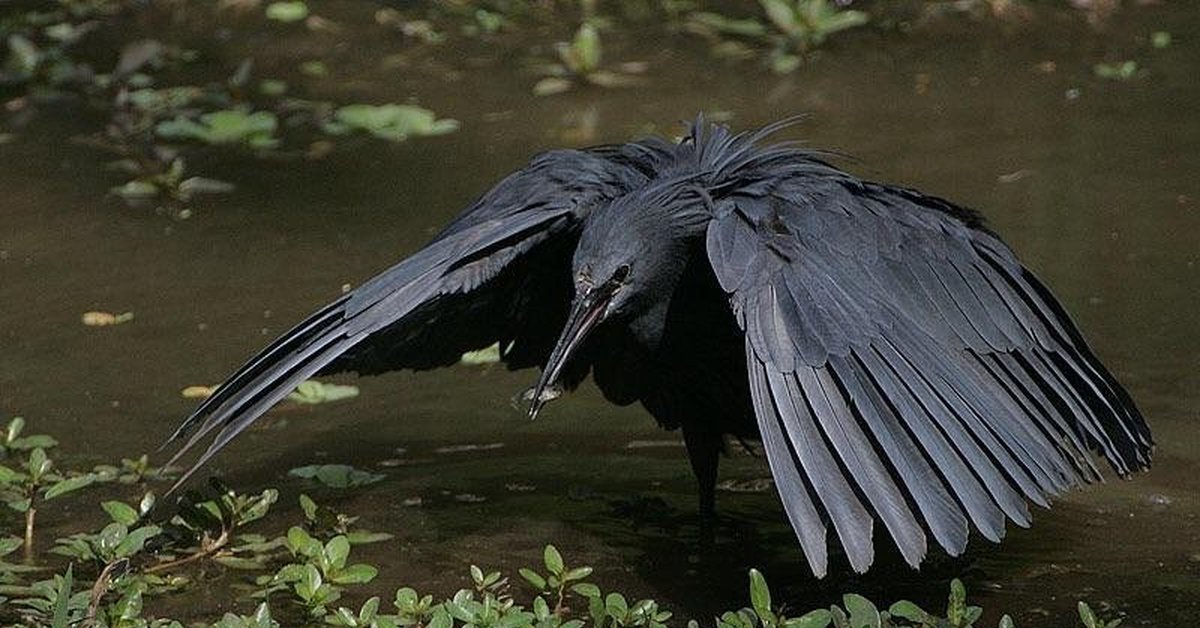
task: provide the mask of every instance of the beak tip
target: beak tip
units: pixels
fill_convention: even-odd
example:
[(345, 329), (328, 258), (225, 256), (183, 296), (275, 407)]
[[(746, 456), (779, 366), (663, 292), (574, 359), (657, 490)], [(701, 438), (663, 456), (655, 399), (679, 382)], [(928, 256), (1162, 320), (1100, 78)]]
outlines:
[(536, 420), (545, 403), (534, 397), (530, 402), (526, 413), (527, 419), (531, 421)]

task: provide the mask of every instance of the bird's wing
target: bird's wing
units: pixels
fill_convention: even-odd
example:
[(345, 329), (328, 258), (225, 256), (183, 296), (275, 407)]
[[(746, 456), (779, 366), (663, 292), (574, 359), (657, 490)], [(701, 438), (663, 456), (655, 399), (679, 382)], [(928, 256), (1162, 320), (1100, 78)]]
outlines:
[(855, 570), (864, 571), (873, 560), (872, 525), (881, 520), (908, 562), (916, 567), (926, 552), (925, 529), (953, 556), (965, 549), (970, 522), (989, 540), (1003, 536), (1005, 516), (1022, 526), (1030, 522), (1025, 498), (1043, 506), (1051, 495), (1098, 476), (1087, 452), (1095, 448), (1123, 475), (1148, 464), (1151, 443), (1148, 429), (1128, 395), (1094, 356), (1059, 304), (1001, 241), (974, 223), (969, 212), (913, 191), (866, 183), (845, 175), (810, 179), (796, 177), (718, 202), (706, 234), (708, 258), (742, 328), (753, 402), (768, 458), (782, 500), (815, 574), (826, 572), (826, 522), (831, 522)]
[[(507, 177), (445, 228), (430, 244), (311, 315), (238, 369), (178, 427), (171, 441), (190, 435), (172, 459), (172, 463), (215, 430), (213, 440), (175, 486), (179, 486), (220, 449), (306, 379), (323, 370), (357, 370), (368, 372), (451, 364), (464, 352), (504, 339), (511, 342), (509, 361), (523, 366), (544, 358), (552, 338), (532, 337), (518, 316), (529, 310), (567, 310), (571, 292), (552, 288), (564, 276), (569, 290), (570, 250), (577, 238), (580, 221), (593, 206), (620, 195), (644, 176), (629, 164), (643, 156), (635, 148), (609, 147), (583, 151), (554, 151), (540, 155), (525, 168)], [(521, 266), (546, 279), (550, 287), (531, 285), (529, 273), (511, 272)]]

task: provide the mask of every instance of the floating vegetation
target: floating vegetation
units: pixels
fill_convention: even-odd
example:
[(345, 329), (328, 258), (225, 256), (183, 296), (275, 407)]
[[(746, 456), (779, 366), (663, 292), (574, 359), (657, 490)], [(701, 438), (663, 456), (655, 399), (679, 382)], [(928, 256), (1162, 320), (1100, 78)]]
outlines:
[[(313, 379), (303, 381), (292, 393), (285, 398), (289, 401), (307, 405), (313, 405), (340, 401), (355, 398), (360, 394), (360, 390), (357, 386), (326, 383)], [(204, 399), (212, 395), (217, 389), (217, 385), (190, 385), (180, 390), (181, 396), (187, 399)]]
[(300, 478), (313, 480), (331, 488), (348, 488), (368, 485), (381, 481), (387, 477), (384, 475), (361, 470), (349, 465), (341, 464), (324, 464), (320, 465), (311, 465), (294, 468), (288, 471), (288, 475)]
[(559, 63), (541, 65), (539, 72), (546, 75), (533, 86), (533, 93), (539, 97), (562, 93), (581, 83), (608, 88), (636, 85), (640, 82), (635, 75), (646, 71), (645, 63), (624, 63), (615, 70), (602, 68), (602, 47), (598, 31), (592, 24), (585, 23), (577, 30), (571, 42), (561, 42), (556, 45)]
[[(220, 180), (198, 176), (185, 176), (185, 161), (179, 157), (174, 157), (164, 169), (158, 161), (146, 159), (123, 159), (114, 161), (109, 164), (110, 169), (123, 172), (134, 177), (122, 184), (110, 189), (110, 193), (119, 197), (133, 207), (154, 202), (160, 199), (169, 199), (186, 205), (198, 195), (221, 194), (229, 193), (236, 189), (233, 184)], [(185, 219), (191, 212), (182, 206), (176, 214)]]
[(418, 106), (394, 104), (377, 105), (361, 104), (353, 104), (340, 107), (333, 113), (333, 120), (323, 125), (324, 131), (337, 135), (344, 135), (355, 131), (367, 133), (375, 137), (396, 142), (400, 142), (416, 136), (434, 136), (449, 133), (458, 129), (459, 125), (458, 120), (448, 119), (438, 119), (433, 111)]
[(288, 395), (287, 400), (298, 403), (313, 405), (350, 399), (358, 396), (361, 392), (357, 386), (325, 383), (315, 380), (306, 380), (299, 385), (296, 390)]
[(269, 111), (249, 111), (245, 109), (229, 109), (200, 114), (199, 122), (180, 115), (173, 120), (161, 122), (156, 127), (156, 133), (161, 137), (168, 139), (191, 139), (214, 145), (243, 144), (251, 148), (275, 148), (280, 142), (274, 135), (279, 123), (276, 116)]
[(297, 22), (305, 20), (310, 14), (309, 9), (306, 3), (302, 1), (282, 1), (269, 3), (265, 10), (265, 16), (269, 19), (285, 23)]
[(487, 365), (500, 362), (501, 358), (501, 353), (498, 341), (487, 347), (477, 350), (463, 353), (460, 360), (461, 364), (472, 366)]
[[(268, 76), (251, 83), (254, 63), (244, 59), (225, 80), (198, 84), (171, 84), (162, 77), (197, 59), (200, 54), (150, 37), (123, 42), (113, 28), (121, 26), (127, 14), (152, 10), (130, 0), (92, 0), (80, 3), (63, 0), (41, 10), (6, 11), (0, 18), (0, 87), (16, 87), (18, 97), (6, 102), (8, 110), (33, 110), (44, 102), (67, 99), (106, 111), (112, 116), (104, 131), (86, 139), (87, 143), (119, 155), (109, 166), (127, 177), (109, 192), (134, 208), (148, 206), (179, 219), (190, 216), (192, 203), (202, 196), (234, 192), (234, 184), (188, 172), (186, 158), (193, 145), (251, 149), (256, 156), (320, 157), (336, 147), (320, 135), (358, 132), (389, 141), (448, 133), (458, 128), (457, 121), (439, 118), (427, 109), (405, 105), (349, 105), (339, 108), (336, 104), (291, 97), (288, 82)], [(304, 1), (264, 2), (260, 19), (283, 23), (304, 22), (311, 31), (336, 32), (342, 27), (312, 14)], [(297, 74), (318, 80), (332, 74), (326, 58), (310, 58), (296, 65)], [(116, 44), (116, 63), (107, 69), (82, 60), (84, 54), (93, 56)], [(497, 16), (479, 15), (480, 28), (495, 30)], [(319, 149), (289, 152), (287, 145), (295, 140)], [(3, 132), (0, 141), (10, 141), (14, 134)], [(407, 29), (411, 20), (401, 19)]]
[(1136, 77), (1139, 72), (1139, 66), (1137, 62), (1132, 60), (1127, 60), (1119, 63), (1100, 63), (1093, 66), (1093, 72), (1097, 77), (1110, 80), (1123, 81), (1127, 81)]
[(81, 323), (86, 326), (95, 327), (113, 326), (130, 322), (135, 319), (133, 312), (126, 312), (119, 314), (115, 314), (103, 311), (88, 311), (81, 314)]

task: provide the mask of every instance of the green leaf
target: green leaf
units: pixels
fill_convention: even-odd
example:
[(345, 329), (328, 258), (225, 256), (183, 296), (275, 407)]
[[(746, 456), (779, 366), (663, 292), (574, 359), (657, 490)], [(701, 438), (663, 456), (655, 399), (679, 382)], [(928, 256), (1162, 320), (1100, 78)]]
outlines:
[(427, 628), (453, 628), (453, 620), (445, 610), (440, 607), (434, 611), (430, 620), (426, 627)]
[(482, 365), (498, 363), (501, 359), (501, 355), (499, 342), (478, 350), (463, 353), (459, 361), (465, 365)]
[(32, 482), (37, 483), (41, 481), (43, 475), (48, 472), (52, 467), (52, 462), (47, 456), (43, 448), (35, 448), (30, 454), (26, 467)]
[(1124, 81), (1129, 80), (1135, 77), (1139, 69), (1138, 62), (1131, 60), (1127, 60), (1123, 62), (1111, 64), (1106, 63), (1096, 64), (1093, 68), (1094, 74), (1098, 77), (1106, 79)]
[(586, 598), (597, 598), (601, 596), (601, 590), (595, 584), (583, 582), (585, 583), (577, 583), (571, 587), (571, 591)]
[(790, 3), (784, 0), (760, 0), (760, 3), (772, 24), (781, 31), (788, 35), (792, 35), (796, 33), (800, 27), (798, 23), (798, 16), (795, 10), (795, 3)]
[(295, 584), (295, 589), (298, 595), (306, 601), (312, 600), (315, 596), (323, 583), (323, 579), (317, 567), (311, 564), (305, 564), (302, 569), (299, 581)]
[(348, 488), (371, 484), (382, 480), (387, 476), (357, 469), (349, 465), (339, 464), (328, 464), (326, 465), (311, 465), (291, 469), (288, 474), (295, 477), (315, 480), (327, 486), (335, 488)]
[(879, 611), (873, 603), (861, 595), (851, 593), (843, 596), (843, 605), (848, 612), (852, 628), (881, 628), (881, 617)]
[(128, 526), (134, 525), (139, 520), (139, 512), (132, 507), (122, 502), (116, 501), (104, 501), (101, 506), (113, 521)]
[(350, 550), (350, 544), (344, 535), (338, 535), (329, 541), (325, 546), (324, 551), (329, 564), (335, 568), (340, 568), (345, 566)]
[(155, 129), (157, 134), (167, 139), (194, 139), (210, 144), (218, 145), (242, 143), (261, 148), (269, 148), (278, 143), (273, 137), (278, 125), (278, 121), (274, 113), (267, 111), (257, 111), (251, 112), (241, 109), (230, 109), (210, 112), (200, 115), (199, 123), (179, 115), (173, 120), (160, 122)]
[(17, 439), (23, 430), (26, 423), (25, 419), (21, 417), (15, 417), (7, 424), (5, 436), (5, 443), (10, 443)]
[(451, 119), (437, 119), (433, 111), (412, 105), (387, 104), (383, 105), (352, 104), (341, 107), (334, 112), (334, 121), (350, 129), (365, 132), (379, 138), (394, 141), (403, 141), (412, 136), (428, 136), (444, 134), (457, 130), (459, 123)]
[(888, 611), (890, 615), (904, 619), (916, 624), (926, 623), (930, 621), (930, 615), (913, 602), (906, 600), (900, 600), (891, 605)]
[(358, 618), (360, 624), (367, 625), (374, 620), (377, 614), (380, 602), (380, 598), (376, 596), (375, 597), (369, 598), (363, 605), (360, 610)]
[(15, 536), (8, 536), (6, 537), (0, 537), (0, 557), (8, 555), (23, 545), (23, 539)]
[(1081, 622), (1084, 624), (1085, 628), (1104, 628), (1095, 614), (1088, 604), (1083, 601), (1079, 601), (1077, 607)]
[(547, 584), (545, 578), (533, 570), (526, 568), (518, 568), (518, 573), (536, 589), (542, 591), (546, 590)]
[(57, 592), (51, 622), (51, 628), (69, 628), (69, 608), (71, 597), (71, 591), (73, 587), (73, 564), (69, 564), (60, 587)]
[(142, 550), (146, 541), (151, 538), (160, 534), (162, 530), (157, 526), (145, 526), (132, 530), (114, 549), (115, 556), (119, 558), (126, 558), (134, 555)]
[(372, 565), (364, 564), (356, 564), (339, 571), (335, 576), (331, 577), (331, 581), (340, 584), (361, 584), (371, 582), (378, 574), (378, 569)]
[(1006, 614), (1002, 616), (1002, 617), (999, 623), (998, 628), (1015, 628), (1015, 624), (1013, 620), (1010, 615)]
[(831, 624), (833, 620), (832, 614), (826, 609), (818, 609), (809, 612), (797, 618), (789, 619), (782, 623), (784, 628), (825, 628)]
[(304, 556), (312, 556), (319, 552), (323, 549), (318, 541), (314, 539), (302, 528), (298, 526), (292, 526), (287, 533), (287, 545), (290, 551), (296, 554)]
[(27, 476), (26, 474), (3, 465), (0, 465), (0, 485), (9, 485), (22, 483)]
[(772, 602), (769, 588), (762, 574), (756, 569), (750, 569), (749, 573), (750, 585), (750, 595), (752, 606), (761, 618), (765, 619), (772, 616), (771, 606)]
[(28, 450), (37, 448), (49, 449), (58, 446), (58, 441), (50, 436), (42, 434), (36, 434), (13, 439), (8, 445), (11, 449), (22, 450)]
[(613, 592), (607, 595), (604, 600), (605, 609), (608, 615), (615, 618), (623, 618), (629, 611), (627, 600), (622, 594)]
[(585, 75), (597, 70), (600, 65), (602, 52), (599, 34), (591, 24), (584, 23), (577, 31), (566, 53), (562, 55), (563, 61), (572, 72), (578, 75)]
[(571, 88), (572, 84), (570, 80), (560, 77), (547, 77), (539, 80), (534, 86), (532, 90), (535, 96), (546, 96), (553, 95), (565, 92)]
[(307, 495), (302, 493), (299, 497), (299, 503), (306, 519), (310, 521), (315, 521), (317, 517), (318, 507), (316, 503)]
[(308, 17), (309, 11), (307, 4), (302, 1), (281, 1), (279, 2), (273, 2), (266, 7), (265, 14), (268, 19), (286, 23), (301, 21)]
[(593, 573), (593, 568), (588, 566), (579, 567), (571, 569), (562, 575), (563, 582), (568, 582), (585, 579)]
[(295, 391), (288, 395), (287, 399), (294, 402), (312, 405), (333, 402), (356, 397), (360, 394), (360, 390), (357, 386), (324, 383), (319, 381), (310, 379), (298, 385)]
[(564, 563), (561, 555), (555, 546), (547, 544), (544, 549), (544, 562), (545, 566), (550, 573), (560, 577), (564, 569)]
[(260, 93), (266, 96), (281, 96), (287, 92), (288, 88), (287, 82), (279, 79), (264, 79), (259, 82), (258, 88)]
[(20, 75), (30, 75), (35, 71), (42, 56), (37, 47), (27, 38), (18, 34), (8, 36), (8, 45), (12, 64)]
[(156, 184), (150, 181), (139, 179), (129, 181), (122, 185), (111, 188), (109, 192), (124, 199), (129, 200), (152, 198), (160, 194), (160, 187)]
[(81, 489), (94, 483), (97, 478), (93, 473), (68, 478), (60, 481), (47, 488), (43, 495), (44, 499), (50, 500), (62, 495)]

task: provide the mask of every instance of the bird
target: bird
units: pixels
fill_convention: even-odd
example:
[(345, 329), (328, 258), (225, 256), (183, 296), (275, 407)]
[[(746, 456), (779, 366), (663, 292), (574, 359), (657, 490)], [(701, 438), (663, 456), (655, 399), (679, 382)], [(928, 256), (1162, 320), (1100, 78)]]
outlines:
[(207, 438), (211, 438), (176, 487), (307, 378), (326, 373), (433, 369), (457, 363), (465, 352), (497, 344), (508, 369), (542, 368), (534, 386), (524, 392), (529, 418), (590, 376), (606, 399), (620, 406), (639, 402), (665, 429), (679, 429), (697, 482), (700, 513), (714, 513), (719, 460), (731, 440), (759, 441), (785, 513), (813, 575), (825, 577), (838, 545), (854, 572), (865, 572), (875, 559), (875, 529), (881, 526), (907, 564), (918, 569), (934, 543), (952, 557), (963, 554), (972, 532), (999, 543), (1009, 522), (1026, 528), (1031, 522), (1030, 503), (1047, 508), (1056, 495), (1102, 478), (1097, 455), (1123, 478), (1149, 466), (1153, 450), (1151, 431), (1129, 394), (1095, 355), (1061, 304), (975, 211), (911, 188), (869, 181), (836, 166), (836, 154), (773, 138), (797, 122), (794, 117), (740, 133), (699, 116), (685, 126), (683, 136), (542, 152), (487, 191), (419, 250), (321, 308), (242, 365), (183, 421), (167, 442), (179, 444), (170, 465)]

